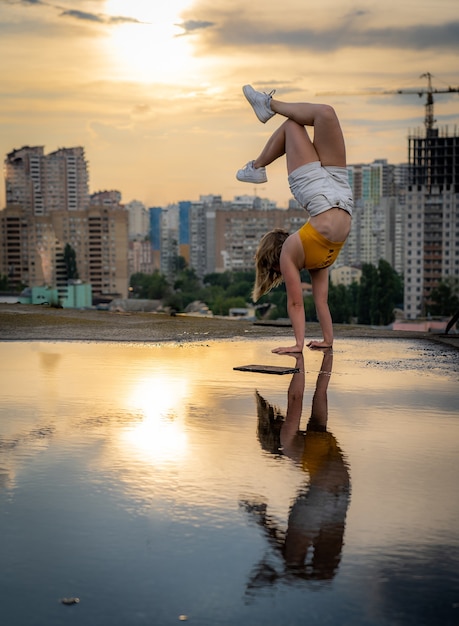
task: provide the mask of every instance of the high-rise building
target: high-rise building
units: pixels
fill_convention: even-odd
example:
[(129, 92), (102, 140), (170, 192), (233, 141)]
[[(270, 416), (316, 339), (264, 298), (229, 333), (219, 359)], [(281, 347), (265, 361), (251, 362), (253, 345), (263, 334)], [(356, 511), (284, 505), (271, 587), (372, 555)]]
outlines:
[(0, 273), (8, 276), (10, 287), (15, 288), (25, 285), (32, 287), (46, 285), (59, 289), (65, 287), (69, 278), (66, 262), (66, 247), (70, 246), (75, 256), (79, 280), (92, 284), (92, 293), (96, 298), (115, 293), (127, 298), (128, 288), (128, 249), (127, 212), (121, 204), (121, 194), (117, 191), (106, 191), (93, 194), (90, 201), (88, 190), (88, 171), (83, 148), (62, 148), (48, 155), (44, 155), (43, 147), (24, 147), (8, 154), (5, 161), (6, 208), (0, 212)]
[(216, 212), (222, 204), (222, 199), (220, 195), (201, 195), (199, 201), (181, 201), (178, 205), (179, 217), (178, 236), (178, 254), (183, 257), (190, 267), (194, 269), (198, 277), (202, 278), (207, 274), (215, 271), (215, 216)]
[(401, 217), (401, 204), (398, 197), (398, 191), (403, 178), (404, 165), (389, 165), (386, 159), (379, 159), (370, 164), (348, 165), (349, 180), (353, 191), (354, 201), (354, 212), (351, 232), (346, 245), (339, 257), (340, 263), (352, 266), (360, 266), (364, 263), (370, 263), (376, 266), (380, 259), (384, 259), (392, 265), (396, 271), (401, 272), (403, 268), (400, 255), (403, 243), (403, 235)]
[(130, 241), (141, 241), (149, 236), (150, 220), (149, 212), (143, 203), (137, 200), (133, 200), (124, 206), (128, 212), (129, 226), (129, 237)]
[(161, 252), (161, 272), (172, 280), (177, 270), (176, 263), (177, 254), (182, 256), (201, 280), (206, 274), (228, 271), (250, 271), (254, 269), (254, 256), (260, 240), (265, 233), (274, 228), (283, 228), (290, 232), (298, 230), (304, 223), (307, 218), (305, 210), (298, 206), (288, 209), (278, 209), (272, 201), (252, 196), (237, 196), (234, 201), (224, 203), (219, 195), (202, 195), (198, 201), (185, 201), (165, 208), (150, 209), (151, 223), (151, 237), (153, 254), (159, 245)]
[(7, 155), (4, 164), (4, 168), (6, 199), (6, 206), (21, 206), (26, 215), (43, 215), (45, 211), (44, 198), (45, 179), (44, 166), (44, 150), (43, 146), (33, 147), (26, 146), (18, 150), (14, 150)]
[(105, 190), (96, 192), (90, 195), (89, 199), (89, 203), (91, 207), (115, 208), (119, 208), (121, 205), (122, 197), (121, 193), (117, 190)]
[(149, 235), (152, 252), (152, 259), (153, 269), (159, 271), (161, 267), (161, 225), (162, 207), (152, 207), (148, 210), (149, 216)]
[(215, 243), (215, 234), (216, 212), (222, 207), (222, 200), (221, 196), (216, 196), (209, 195), (205, 196), (200, 196), (200, 200), (196, 202), (192, 202), (189, 211), (189, 232), (190, 264), (195, 270), (198, 277), (202, 278), (207, 274), (215, 271), (215, 256), (216, 252)]
[(179, 255), (183, 257), (188, 265), (190, 262), (190, 226), (191, 206), (192, 202), (188, 200), (186, 201), (181, 201), (178, 203), (179, 217), (179, 228), (178, 232), (179, 238)]
[(177, 261), (179, 254), (179, 208), (177, 204), (171, 204), (161, 210), (160, 217), (159, 231), (160, 241), (160, 272), (165, 275), (168, 280), (172, 282), (177, 272)]
[(26, 147), (8, 153), (5, 160), (5, 168), (6, 206), (20, 205), (27, 215), (42, 215), (61, 210), (73, 211), (86, 209), (89, 205), (88, 182), (88, 170), (83, 147), (61, 148), (45, 156), (43, 147)]
[(152, 274), (154, 272), (155, 268), (153, 260), (153, 251), (149, 240), (140, 241), (138, 240), (129, 240), (129, 277), (136, 273)]
[(44, 186), (45, 212), (49, 213), (53, 211), (75, 211), (87, 209), (89, 202), (89, 180), (87, 163), (85, 157), (83, 147), (75, 147), (73, 148), (61, 148), (49, 154), (44, 157)]
[(97, 297), (117, 294), (127, 298), (128, 288), (128, 254), (127, 213), (123, 207), (111, 208), (90, 207), (82, 211), (54, 211), (47, 215), (29, 216), (19, 207), (8, 207), (0, 212), (0, 274), (7, 275), (12, 288), (19, 288), (22, 284), (30, 287), (46, 285), (59, 288), (66, 286), (68, 278), (65, 268), (64, 258), (65, 248), (68, 243), (75, 253), (78, 276), (83, 282), (91, 283), (93, 295)]
[(406, 318), (411, 319), (429, 314), (432, 290), (445, 278), (459, 278), (459, 136), (456, 130), (453, 135), (449, 135), (448, 129), (427, 128), (425, 133), (412, 134), (408, 139), (409, 171), (409, 183), (404, 194), (406, 220), (405, 261), (405, 286), (404, 303)]
[(299, 229), (304, 223), (307, 216), (303, 208), (282, 209), (274, 208), (265, 209), (253, 208), (241, 208), (230, 203), (226, 203), (215, 212), (215, 271), (219, 272), (228, 271), (250, 271), (254, 269), (254, 259), (257, 247), (264, 234), (275, 228), (282, 228), (292, 233)]
[(0, 274), (7, 277), (10, 288), (15, 290), (20, 288), (21, 285), (28, 285), (29, 275), (29, 267), (28, 248), (29, 232), (28, 221), (22, 207), (16, 206), (0, 211)]

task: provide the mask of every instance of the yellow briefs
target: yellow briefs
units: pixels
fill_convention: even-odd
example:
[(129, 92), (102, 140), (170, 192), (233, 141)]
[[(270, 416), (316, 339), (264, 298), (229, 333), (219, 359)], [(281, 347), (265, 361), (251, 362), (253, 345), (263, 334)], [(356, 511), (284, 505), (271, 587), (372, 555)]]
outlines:
[(331, 242), (321, 234), (308, 222), (298, 231), (304, 252), (305, 259), (304, 268), (310, 270), (325, 268), (333, 264), (345, 242)]

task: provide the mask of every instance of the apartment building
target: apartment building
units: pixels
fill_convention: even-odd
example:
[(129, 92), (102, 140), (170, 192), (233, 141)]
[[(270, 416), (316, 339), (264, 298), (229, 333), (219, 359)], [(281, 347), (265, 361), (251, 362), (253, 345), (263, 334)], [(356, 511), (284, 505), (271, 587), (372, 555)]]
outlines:
[(216, 263), (215, 257), (216, 253), (215, 239), (216, 233), (216, 218), (217, 212), (222, 208), (222, 200), (221, 196), (206, 195), (208, 196), (200, 196), (200, 201), (191, 203), (189, 209), (189, 252), (190, 264), (195, 270), (198, 277), (202, 278), (207, 274), (215, 271)]
[(171, 204), (160, 211), (159, 218), (157, 225), (158, 230), (160, 263), (160, 271), (167, 278), (169, 282), (173, 282), (177, 272), (177, 259), (180, 254), (179, 243), (179, 227), (180, 223), (179, 214), (179, 207), (175, 204)]
[(11, 288), (19, 288), (22, 284), (31, 287), (46, 285), (59, 289), (65, 286), (68, 278), (64, 255), (67, 243), (75, 253), (79, 279), (92, 284), (92, 294), (97, 297), (119, 294), (126, 298), (128, 291), (128, 230), (127, 212), (121, 204), (121, 194), (117, 191), (98, 192), (90, 197), (88, 191), (88, 170), (83, 148), (62, 148), (45, 156), (43, 147), (26, 147), (7, 154), (5, 164), (6, 208), (0, 212), (0, 273), (8, 276)]
[(304, 209), (300, 208), (285, 209), (275, 208), (262, 209), (258, 208), (248, 208), (244, 209), (236, 208), (230, 203), (225, 203), (215, 214), (215, 272), (231, 271), (250, 271), (254, 269), (254, 258), (258, 244), (265, 233), (275, 228), (282, 228), (291, 233), (297, 230), (304, 224), (306, 216)]
[(403, 221), (403, 204), (398, 193), (405, 185), (408, 166), (404, 164), (398, 165), (388, 164), (386, 159), (379, 159), (370, 164), (348, 165), (349, 180), (353, 191), (355, 208), (353, 218), (352, 228), (346, 247), (340, 255), (340, 260), (343, 264), (360, 266), (364, 263), (370, 263), (376, 266), (381, 258), (385, 260), (400, 274), (403, 270), (403, 246), (404, 242)]
[(149, 219), (149, 236), (152, 253), (152, 257), (153, 271), (159, 271), (161, 267), (161, 234), (162, 212), (163, 211), (162, 207), (152, 207), (148, 209)]
[(208, 273), (230, 271), (252, 271), (254, 267), (254, 258), (259, 242), (265, 233), (275, 228), (282, 228), (292, 233), (299, 229), (308, 217), (305, 210), (296, 203), (291, 203), (288, 209), (278, 208), (274, 202), (254, 196), (238, 196), (232, 201), (223, 202), (220, 196), (201, 196), (199, 201), (185, 201), (162, 209), (157, 207), (150, 209), (150, 237), (154, 254), (160, 251), (161, 257), (160, 271), (172, 280), (176, 272), (176, 256), (180, 255), (201, 279)]
[(432, 291), (444, 278), (459, 278), (459, 134), (449, 135), (448, 129), (428, 128), (424, 134), (419, 133), (411, 135), (408, 139), (409, 161), (409, 184), (404, 193), (406, 220), (406, 229), (405, 286), (404, 301), (405, 313), (408, 319), (428, 315)]
[(44, 168), (44, 197), (46, 214), (55, 211), (76, 211), (86, 209), (89, 204), (89, 182), (88, 167), (82, 146), (72, 148), (61, 148), (45, 156), (43, 160)]
[(6, 205), (22, 207), (26, 215), (43, 215), (45, 211), (44, 198), (45, 179), (44, 164), (44, 148), (41, 146), (32, 147), (26, 146), (20, 149), (14, 150), (7, 155), (4, 164), (5, 185), (6, 197)]
[(129, 263), (129, 277), (136, 273), (152, 274), (155, 270), (153, 250), (149, 240), (140, 241), (136, 240), (129, 240), (129, 247), (128, 259)]
[(8, 207), (0, 212), (0, 273), (9, 277), (9, 282), (12, 288), (19, 288), (22, 284), (31, 287), (46, 285), (59, 288), (66, 286), (68, 279), (64, 264), (64, 253), (66, 244), (70, 245), (75, 252), (78, 278), (91, 284), (93, 295), (97, 297), (118, 294), (127, 298), (128, 288), (128, 257), (127, 212), (121, 207), (109, 209), (93, 207), (80, 211), (55, 211), (47, 215), (27, 216), (21, 207)]
[(149, 212), (143, 203), (137, 200), (133, 200), (126, 204), (125, 207), (128, 213), (129, 225), (129, 241), (142, 241), (149, 237), (150, 221)]
[(75, 211), (87, 208), (89, 204), (88, 181), (88, 168), (83, 147), (61, 148), (45, 156), (43, 146), (30, 147), (26, 146), (8, 153), (4, 162), (6, 196), (6, 206), (21, 206), (27, 215), (42, 215), (59, 210)]
[(330, 271), (330, 280), (332, 284), (337, 285), (342, 285), (349, 286), (353, 283), (360, 283), (362, 272), (362, 270), (358, 268), (349, 266), (343, 266), (335, 267), (333, 266)]

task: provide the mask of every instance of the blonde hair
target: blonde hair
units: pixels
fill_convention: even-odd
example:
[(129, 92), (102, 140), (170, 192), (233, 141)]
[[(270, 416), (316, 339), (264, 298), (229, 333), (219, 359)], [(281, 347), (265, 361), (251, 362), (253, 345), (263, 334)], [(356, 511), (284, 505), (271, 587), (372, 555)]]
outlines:
[(258, 439), (263, 450), (267, 451), (274, 454), (281, 454), (281, 446), (280, 433), (285, 420), (280, 408), (271, 404), (262, 397), (257, 390), (255, 392), (257, 408), (257, 433)]
[(274, 229), (263, 236), (256, 251), (255, 260), (256, 277), (252, 293), (252, 299), (255, 302), (262, 296), (281, 283), (283, 278), (279, 268), (279, 264), (282, 247), (289, 234), (283, 229)]

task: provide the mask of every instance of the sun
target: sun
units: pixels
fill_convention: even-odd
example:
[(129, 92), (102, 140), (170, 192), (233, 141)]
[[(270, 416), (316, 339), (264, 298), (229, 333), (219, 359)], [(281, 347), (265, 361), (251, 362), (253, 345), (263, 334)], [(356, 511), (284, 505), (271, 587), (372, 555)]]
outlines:
[(105, 12), (114, 17), (132, 18), (132, 22), (122, 21), (113, 28), (109, 41), (110, 53), (117, 63), (117, 72), (120, 78), (138, 82), (174, 83), (189, 74), (192, 63), (192, 48), (188, 37), (182, 36), (184, 32), (180, 25), (182, 12), (191, 5), (192, 0), (166, 0), (160, 3), (149, 0), (107, 0)]

